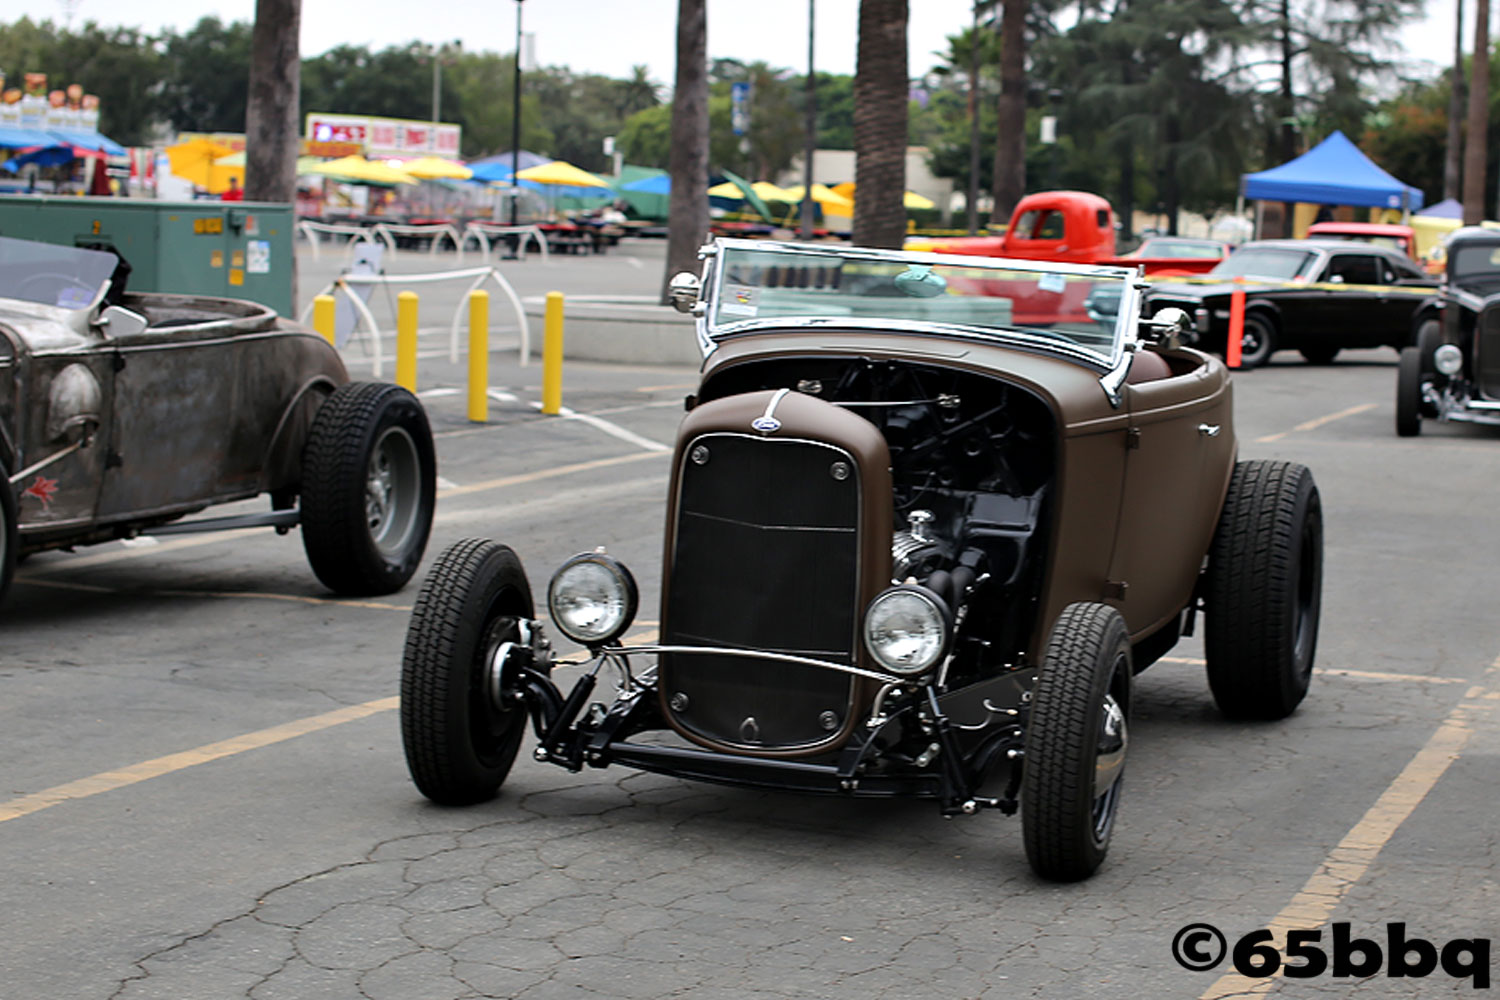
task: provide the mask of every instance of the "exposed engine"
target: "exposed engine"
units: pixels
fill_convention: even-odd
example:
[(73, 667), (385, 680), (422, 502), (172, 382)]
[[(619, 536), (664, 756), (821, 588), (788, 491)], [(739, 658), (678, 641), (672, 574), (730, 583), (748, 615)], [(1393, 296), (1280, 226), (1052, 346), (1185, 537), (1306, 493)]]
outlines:
[(1055, 474), (1056, 430), (1050, 407), (1030, 392), (1000, 379), (935, 366), (859, 358), (804, 358), (738, 365), (715, 374), (703, 388), (703, 401), (743, 392), (786, 387), (858, 412), (882, 431), (891, 453), (894, 519), (892, 530), (893, 582), (918, 582), (946, 600), (959, 625), (953, 672), (983, 675), (1008, 662), (1027, 644), (1044, 561), (1046, 504)]

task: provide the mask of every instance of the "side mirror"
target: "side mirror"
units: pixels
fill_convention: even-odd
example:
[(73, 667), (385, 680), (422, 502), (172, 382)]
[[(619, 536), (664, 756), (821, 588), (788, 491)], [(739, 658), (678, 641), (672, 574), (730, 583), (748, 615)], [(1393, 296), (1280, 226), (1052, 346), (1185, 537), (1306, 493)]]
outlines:
[(679, 272), (670, 279), (668, 290), (669, 301), (679, 312), (692, 313), (698, 301), (701, 291), (701, 283), (698, 276), (690, 272)]
[(117, 305), (111, 305), (103, 310), (96, 323), (107, 336), (116, 337), (132, 336), (144, 332), (149, 326), (149, 321), (146, 316)]
[(1140, 331), (1142, 339), (1166, 349), (1175, 349), (1181, 347), (1184, 338), (1192, 329), (1192, 323), (1188, 313), (1180, 308), (1168, 306), (1157, 311), (1151, 318), (1141, 320)]

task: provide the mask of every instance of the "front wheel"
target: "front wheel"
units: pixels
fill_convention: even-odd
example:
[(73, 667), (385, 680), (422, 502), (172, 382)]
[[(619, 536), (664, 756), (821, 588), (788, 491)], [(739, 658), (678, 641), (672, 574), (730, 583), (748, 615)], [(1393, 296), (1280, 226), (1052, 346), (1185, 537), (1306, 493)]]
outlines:
[(503, 643), (523, 641), (522, 629), (534, 613), (530, 588), (519, 558), (510, 548), (485, 539), (469, 538), (451, 545), (436, 561), (418, 595), (406, 637), (402, 663), (400, 717), (405, 756), (412, 779), (424, 796), (441, 805), (467, 805), (494, 798), (513, 763), (527, 723), (527, 709), (512, 686), (493, 683), (492, 667)]
[(1244, 318), (1242, 331), (1240, 367), (1244, 369), (1253, 369), (1266, 363), (1276, 348), (1277, 337), (1274, 322), (1260, 311), (1247, 311)]
[(1421, 347), (1407, 347), (1402, 349), (1398, 364), (1395, 425), (1398, 436), (1410, 437), (1419, 435), (1421, 430), (1422, 387), (1423, 377)]
[(387, 594), (401, 589), (415, 572), (427, 544), (435, 506), (436, 460), (430, 426), (419, 400), (397, 384), (351, 383), (337, 389), (318, 410), (304, 449), (301, 494), (301, 522), (305, 552), (320, 582), (336, 593), (355, 595)]
[(1023, 836), (1027, 857), (1037, 875), (1054, 881), (1078, 881), (1091, 875), (1101, 864), (1107, 852), (1119, 803), (1120, 783), (1128, 740), (1127, 721), (1132, 670), (1130, 645), (1124, 620), (1116, 609), (1103, 604), (1079, 603), (1066, 607), (1054, 626), (1036, 684), (1027, 725), (1021, 794)]
[(1236, 464), (1209, 554), (1204, 590), (1206, 606), (1205, 648), (1209, 686), (1220, 711), (1231, 718), (1275, 720), (1291, 714), (1305, 697), (1313, 668), (1321, 605), (1323, 527), (1319, 492), (1309, 469), (1296, 463), (1256, 460)]

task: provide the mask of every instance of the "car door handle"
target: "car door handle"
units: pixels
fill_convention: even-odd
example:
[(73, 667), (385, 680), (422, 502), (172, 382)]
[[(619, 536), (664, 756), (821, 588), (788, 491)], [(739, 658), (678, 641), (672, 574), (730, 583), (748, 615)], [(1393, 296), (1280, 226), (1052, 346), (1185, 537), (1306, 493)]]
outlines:
[(1209, 437), (1217, 437), (1220, 432), (1220, 425), (1212, 425), (1205, 423), (1198, 424), (1198, 430), (1201, 435)]

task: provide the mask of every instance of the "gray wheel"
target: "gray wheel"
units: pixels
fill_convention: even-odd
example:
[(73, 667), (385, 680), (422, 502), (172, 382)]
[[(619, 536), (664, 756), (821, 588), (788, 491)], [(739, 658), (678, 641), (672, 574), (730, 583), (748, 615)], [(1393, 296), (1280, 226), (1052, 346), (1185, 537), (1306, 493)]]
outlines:
[(1075, 881), (1088, 877), (1100, 866), (1107, 852), (1118, 807), (1128, 738), (1127, 725), (1132, 670), (1130, 645), (1123, 617), (1112, 607), (1094, 603), (1076, 603), (1065, 608), (1053, 628), (1037, 680), (1027, 725), (1021, 794), (1023, 836), (1028, 859), (1037, 875), (1054, 881)]
[(1245, 369), (1253, 369), (1266, 363), (1276, 348), (1276, 331), (1274, 321), (1261, 310), (1246, 311), (1242, 332), (1240, 368)]
[(1400, 353), (1396, 394), (1395, 427), (1398, 435), (1405, 438), (1420, 435), (1422, 414), (1422, 383), (1424, 379), (1422, 368), (1423, 359), (1420, 347), (1405, 347)]
[(1236, 464), (1210, 551), (1204, 590), (1206, 609), (1205, 645), (1208, 681), (1216, 704), (1230, 718), (1279, 719), (1291, 714), (1305, 697), (1313, 668), (1321, 606), (1323, 532), (1319, 492), (1309, 469), (1296, 463), (1256, 460)]
[(436, 462), (430, 427), (420, 402), (404, 388), (386, 383), (354, 383), (338, 388), (318, 410), (304, 450), (301, 496), (301, 520), (304, 546), (314, 572), (327, 588), (342, 594), (367, 595), (393, 592), (405, 585), (417, 568), (429, 535), (435, 501)]
[(502, 690), (497, 697), (491, 683), (491, 665), (502, 643), (520, 641), (522, 622), (533, 617), (534, 608), (529, 585), (519, 559), (511, 549), (488, 540), (470, 538), (451, 545), (435, 562), (417, 597), (406, 638), (402, 662), (400, 716), (404, 750), (410, 773), (421, 794), (442, 805), (466, 805), (493, 798), (511, 768), (526, 727), (527, 709), (515, 690)]

